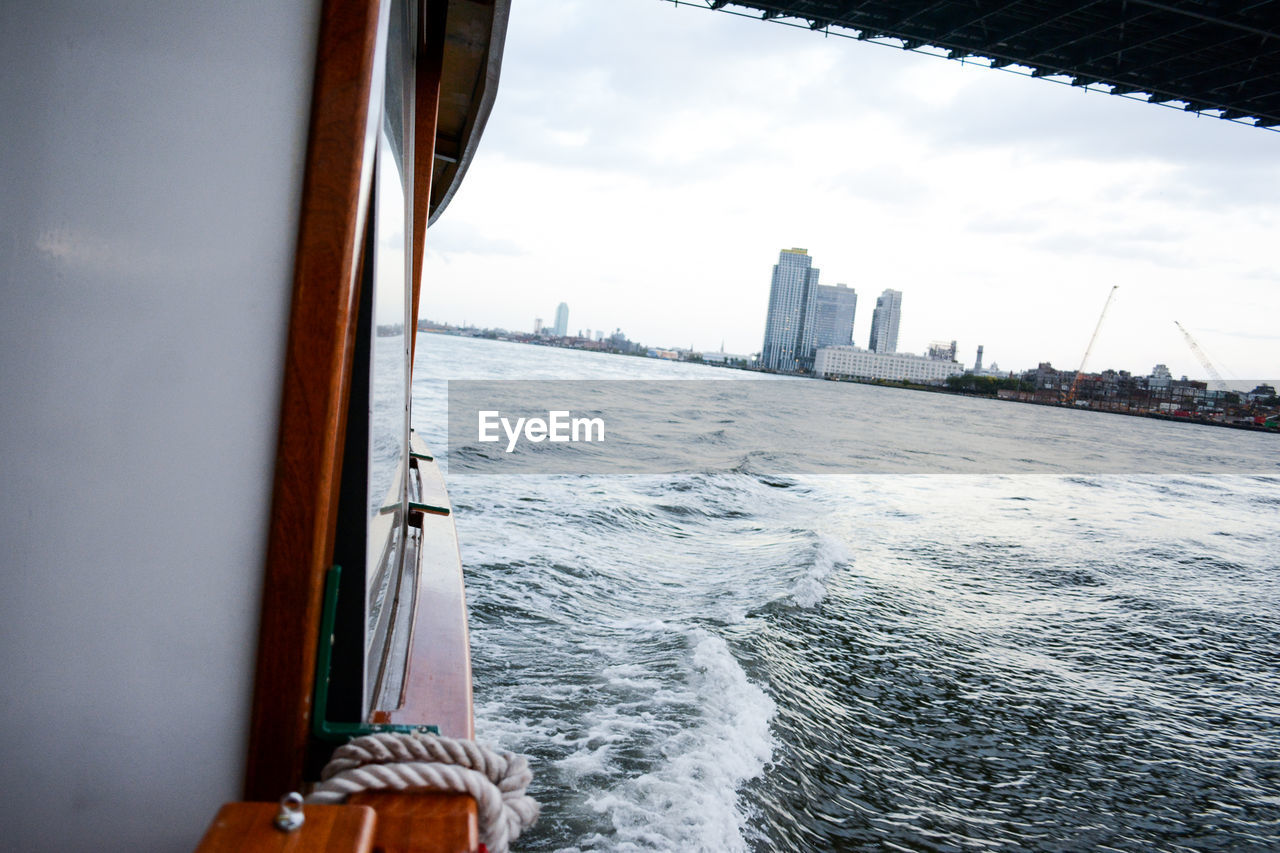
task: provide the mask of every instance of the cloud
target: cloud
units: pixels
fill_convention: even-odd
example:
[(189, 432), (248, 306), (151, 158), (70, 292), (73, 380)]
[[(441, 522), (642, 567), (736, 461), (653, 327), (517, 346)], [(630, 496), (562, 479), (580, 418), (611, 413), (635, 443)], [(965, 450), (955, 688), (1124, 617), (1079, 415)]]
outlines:
[[(865, 340), (874, 295), (889, 286), (905, 291), (902, 346), (917, 352), (932, 338), (958, 339), (965, 350), (980, 342), (1006, 367), (1077, 360), (1110, 281), (1125, 286), (1098, 350), (1118, 368), (1141, 369), (1162, 360), (1176, 371), (1196, 372), (1179, 341), (1150, 318), (1172, 312), (1220, 327), (1248, 327), (1237, 315), (1280, 317), (1280, 297), (1270, 245), (1280, 220), (1278, 138), (1269, 132), (996, 71), (742, 18), (644, 0), (526, 0), (514, 5), (497, 104), (467, 181), (432, 234), (428, 262), (443, 282), (432, 315), (524, 329), (568, 300), (577, 326), (623, 330), (639, 340), (751, 351), (759, 347), (771, 268), (782, 246), (809, 247), (825, 282), (847, 282), (863, 295), (854, 337)], [(1224, 357), (1240, 365), (1274, 363), (1265, 343), (1223, 338)]]
[(473, 223), (463, 220), (444, 217), (428, 232), (425, 248), (428, 256), (448, 260), (456, 256), (479, 255), (490, 257), (520, 257), (529, 255), (530, 251), (511, 239), (483, 233)]

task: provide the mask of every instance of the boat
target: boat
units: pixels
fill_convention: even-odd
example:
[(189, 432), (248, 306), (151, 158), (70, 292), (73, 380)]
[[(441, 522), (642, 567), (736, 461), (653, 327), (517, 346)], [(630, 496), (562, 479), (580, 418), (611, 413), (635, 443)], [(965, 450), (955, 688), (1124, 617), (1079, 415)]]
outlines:
[[(3, 824), (5, 846), (25, 850), (192, 849), (211, 827), (222, 803), (244, 802), (247, 833), (271, 832), (278, 799), (313, 783), (336, 742), (369, 732), (432, 732), (463, 741), (474, 737), (464, 589), (448, 495), (431, 452), (410, 433), (408, 397), (416, 321), (425, 293), (421, 250), (428, 226), (446, 210), (472, 162), (497, 90), (510, 0), (281, 0), (266, 5), (138, 2), (94, 10), (71, 4), (8, 3), (0, 11), (0, 53), (4, 58), (0, 324), (5, 484), (0, 512), (5, 559)], [(706, 5), (916, 49), (925, 44), (1089, 86), (1271, 127), (1277, 124), (1275, 56), (1243, 45), (1274, 38), (1274, 3), (1223, 12), (1186, 0), (1128, 4), (1129, 59), (1089, 51), (1089, 39), (1111, 30), (1107, 20), (1059, 2), (938, 3), (905, 18), (885, 2), (714, 2)], [(475, 849), (477, 805), (463, 794), (366, 794), (377, 823), (358, 818), (353, 834), (383, 849)]]
[[(426, 227), (447, 208), (473, 158), (498, 86), (508, 0), (286, 0), (265, 6), (146, 3), (92, 11), (70, 4), (7, 4), (0, 17), (5, 63), (4, 319), (6, 496), (5, 721), (23, 735), (5, 752), (4, 846), (24, 850), (193, 849), (224, 802), (275, 802), (313, 781), (337, 742), (371, 731), (431, 731), (456, 740), (475, 737), (462, 570), (447, 491), (431, 453), (409, 430), (409, 388)], [(433, 835), (456, 835), (454, 850), (476, 848), (476, 805), (468, 796), (427, 793), (409, 811), (435, 811)], [(386, 808), (377, 830), (380, 847), (397, 831), (394, 808)]]

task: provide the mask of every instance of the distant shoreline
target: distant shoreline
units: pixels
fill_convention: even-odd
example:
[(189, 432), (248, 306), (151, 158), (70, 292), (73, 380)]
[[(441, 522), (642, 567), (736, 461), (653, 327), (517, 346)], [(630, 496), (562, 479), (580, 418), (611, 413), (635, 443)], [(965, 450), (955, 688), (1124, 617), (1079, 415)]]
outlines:
[[(865, 380), (849, 378), (828, 378), (798, 373), (784, 373), (732, 364), (692, 360), (656, 359), (716, 368), (736, 370), (765, 375), (853, 384), (902, 390), (917, 391), (1041, 406), (1049, 408), (1146, 418), (1202, 426), (1222, 427), (1253, 432), (1280, 434), (1280, 426), (1272, 427), (1254, 423), (1221, 421), (1209, 418), (1152, 411), (1122, 411), (1117, 409), (1063, 404), (1046, 401), (1005, 397), (994, 394), (981, 394), (934, 385), (891, 380)], [(608, 355), (648, 359), (653, 357), (641, 353), (567, 346), (548, 341), (538, 341), (486, 335), (470, 335), (444, 329), (420, 329), (418, 333), (564, 349)]]

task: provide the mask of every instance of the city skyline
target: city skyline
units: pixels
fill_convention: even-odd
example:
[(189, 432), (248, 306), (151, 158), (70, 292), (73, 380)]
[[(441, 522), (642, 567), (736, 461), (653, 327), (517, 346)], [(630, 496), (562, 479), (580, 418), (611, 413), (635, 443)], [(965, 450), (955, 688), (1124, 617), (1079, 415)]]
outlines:
[[(1096, 358), (1083, 366), (1083, 375), (1101, 375), (1109, 372), (1129, 374), (1140, 377), (1155, 376), (1171, 376), (1182, 381), (1212, 381), (1217, 377), (1239, 390), (1260, 382), (1280, 382), (1280, 369), (1276, 378), (1267, 375), (1214, 377), (1198, 362), (1179, 374), (1171, 374), (1165, 361), (1156, 361), (1147, 373), (1141, 365), (1134, 364), (1098, 366)], [(963, 365), (973, 364), (971, 372), (989, 375), (1021, 374), (1052, 363), (1053, 359), (1037, 358), (1025, 363), (1006, 362), (1006, 366), (998, 366), (998, 360), (987, 361), (983, 344), (959, 346), (958, 341), (952, 340), (949, 345), (952, 349), (951, 356)], [(616, 325), (613, 333), (587, 326), (571, 335), (566, 331), (563, 335), (556, 331), (557, 326), (545, 326), (541, 317), (537, 317), (529, 331), (533, 335), (553, 334), (562, 337), (584, 336), (588, 340), (600, 341), (624, 331)], [(822, 310), (820, 303), (823, 292), (847, 291), (850, 302), (830, 309), (846, 312), (851, 322), (856, 314), (856, 289), (843, 284), (826, 285), (814, 284), (816, 294), (815, 311), (821, 318)], [(638, 341), (653, 349), (705, 353), (722, 353), (727, 352), (723, 337), (718, 347), (697, 347), (670, 341), (650, 345), (647, 341)], [(450, 320), (434, 321), (423, 313), (418, 322), (441, 322), (461, 328), (471, 328), (515, 333), (519, 334), (525, 327), (519, 323), (511, 327), (497, 325), (475, 324), (465, 319), (458, 324)], [(939, 341), (932, 341), (918, 350), (889, 349), (884, 352), (932, 358)], [(813, 351), (825, 346), (859, 346), (852, 339), (831, 343), (818, 342), (823, 326), (814, 328)], [(743, 349), (739, 356), (760, 356), (763, 364), (763, 346), (760, 350)], [(1066, 362), (1061, 362), (1057, 370), (1073, 372), (1082, 366), (1072, 367)], [(839, 320), (832, 317), (829, 326), (832, 330), (840, 326)], [(557, 309), (557, 316), (561, 308), (565, 309), (567, 326), (567, 303), (561, 302)], [(898, 294), (898, 308), (900, 313), (901, 292), (894, 291)], [(866, 351), (874, 353), (870, 339)], [(973, 352), (972, 356), (964, 355), (969, 349)], [(873, 318), (871, 336), (875, 335)], [(877, 300), (878, 305), (884, 297), (883, 293)], [(1166, 361), (1179, 361), (1176, 357)]]
[[(611, 333), (598, 330), (566, 336), (560, 345), (619, 354), (682, 359), (687, 355), (709, 364), (729, 366), (750, 370), (761, 369), (757, 359), (760, 353), (727, 353), (723, 345), (715, 349), (657, 345), (641, 340), (632, 341), (619, 327)], [(964, 375), (991, 378), (1004, 378), (1049, 373), (1074, 376), (1078, 369), (1066, 365), (1054, 366), (1050, 360), (1040, 360), (1030, 365), (999, 366), (997, 362), (986, 363), (982, 343), (974, 347), (972, 359), (962, 354), (956, 340), (948, 342), (933, 341), (923, 352), (897, 352), (883, 355), (921, 362), (956, 363)], [(1156, 363), (1148, 370), (1132, 365), (1087, 366), (1079, 375), (1084, 379), (1148, 379), (1166, 383), (1198, 383), (1211, 389), (1222, 387), (1242, 393), (1261, 385), (1280, 384), (1275, 380), (1212, 376), (1203, 370), (1176, 375), (1163, 363)], [(535, 319), (533, 330), (469, 324), (456, 324), (423, 316), (418, 323), (418, 332), (442, 332), (521, 343), (553, 342), (549, 327), (542, 327), (540, 318)], [(876, 358), (880, 354), (853, 344), (840, 344), (825, 348), (831, 350), (849, 350)], [(821, 355), (822, 347), (817, 347), (814, 355)], [(814, 372), (802, 374), (814, 378)]]
[[(466, 185), (428, 234), (425, 315), (517, 329), (564, 298), (582, 327), (615, 328), (656, 345), (755, 353), (761, 345), (768, 283), (759, 271), (774, 262), (778, 246), (805, 245), (828, 274), (866, 294), (889, 288), (910, 293), (910, 310), (902, 316), (898, 349), (919, 353), (935, 339), (958, 339), (967, 364), (982, 341), (987, 361), (1026, 368), (1042, 360), (1077, 368), (1110, 287), (1122, 284), (1089, 364), (1146, 370), (1163, 361), (1178, 375), (1202, 372), (1172, 321), (1182, 320), (1226, 377), (1275, 379), (1280, 273), (1267, 249), (1280, 216), (1277, 134), (933, 58), (650, 0), (575, 5), (573, 16), (549, 16), (532, 0), (513, 9), (499, 98)], [(854, 341), (868, 341), (872, 311), (864, 308), (855, 319)], [(773, 82), (765, 92), (745, 83), (765, 75)], [(593, 274), (566, 281), (565, 271), (584, 268)], [(656, 68), (650, 59), (657, 45), (665, 60)]]
[[(845, 284), (824, 285), (807, 249), (795, 247), (779, 250), (779, 261), (773, 268), (766, 317), (766, 337), (759, 352), (735, 355), (741, 366), (772, 371), (836, 375), (853, 370), (865, 372), (869, 378), (935, 380), (949, 374), (935, 369), (928, 362), (956, 363), (965, 374), (997, 377), (1031, 372), (1030, 365), (1003, 369), (994, 362), (984, 370), (984, 344), (976, 344), (972, 368), (968, 368), (956, 341), (933, 341), (920, 353), (897, 350), (903, 292), (886, 288), (877, 299), (867, 348), (858, 347), (852, 339), (857, 300), (856, 290)], [(1047, 369), (1084, 376), (1118, 375), (1150, 378), (1157, 380), (1173, 378), (1166, 363), (1156, 363), (1149, 374), (1126, 367), (1052, 368), (1052, 360), (1038, 359), (1034, 371), (1042, 375)], [(531, 336), (569, 338), (603, 342), (607, 334), (603, 330), (568, 333), (569, 306), (563, 301), (558, 304), (554, 326), (544, 326), (542, 318), (535, 318)], [(616, 327), (609, 340), (624, 342), (629, 352), (635, 349), (669, 353), (717, 354), (712, 350), (631, 341)], [(1197, 353), (1206, 374), (1183, 374), (1179, 380), (1224, 383), (1224, 378)], [(1239, 390), (1266, 379), (1233, 379)], [(880, 356), (902, 356), (896, 360), (876, 361)], [(718, 354), (725, 355), (723, 339)], [(1193, 339), (1178, 325), (1189, 342)], [(824, 348), (832, 348), (835, 352), (821, 353)], [(489, 331), (510, 331), (489, 327)]]

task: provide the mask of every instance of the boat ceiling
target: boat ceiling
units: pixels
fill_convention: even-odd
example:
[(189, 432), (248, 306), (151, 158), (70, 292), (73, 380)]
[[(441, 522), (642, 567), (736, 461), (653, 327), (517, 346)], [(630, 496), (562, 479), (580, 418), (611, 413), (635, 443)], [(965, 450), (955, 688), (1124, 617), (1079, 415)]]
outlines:
[(994, 67), (1023, 66), (1034, 76), (1063, 77), (1078, 86), (1106, 85), (1113, 94), (1136, 96), (1266, 128), (1280, 124), (1280, 0), (908, 0), (703, 0), (700, 6), (752, 14), (864, 40), (895, 39), (906, 49), (939, 48), (952, 59), (984, 58)]
[(447, 205), (459, 186), (477, 147), (496, 95), (509, 10), (509, 0), (448, 0), (441, 72), (441, 83), (430, 206), (430, 221), (434, 222)]

